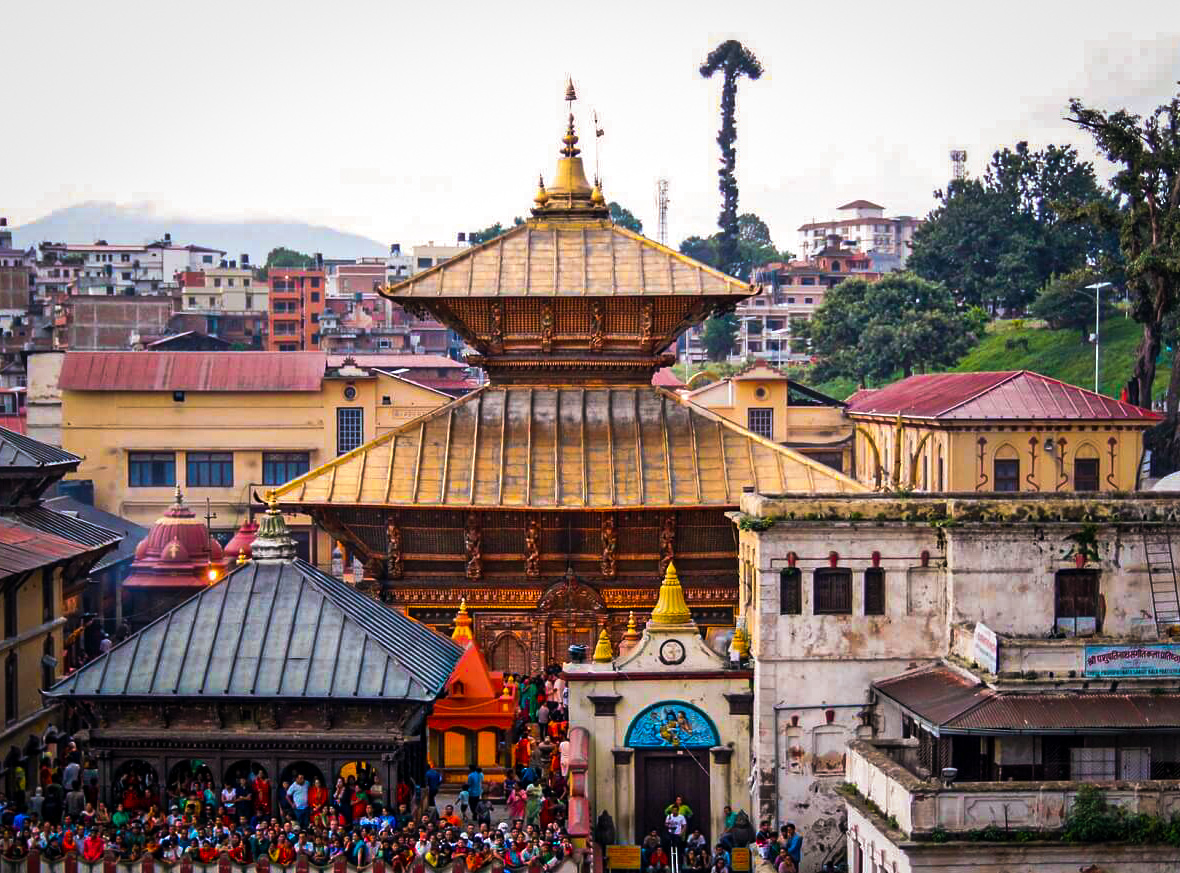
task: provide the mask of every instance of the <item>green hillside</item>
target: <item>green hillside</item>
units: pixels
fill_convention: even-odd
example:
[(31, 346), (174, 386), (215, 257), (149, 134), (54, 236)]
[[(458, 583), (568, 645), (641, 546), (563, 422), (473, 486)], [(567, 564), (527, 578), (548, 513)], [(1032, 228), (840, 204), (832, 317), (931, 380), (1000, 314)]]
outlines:
[[(997, 322), (980, 343), (953, 368), (958, 372), (1026, 369), (1092, 390), (1094, 382), (1094, 366), (1093, 345), (1083, 339), (1080, 331), (1025, 327), (1018, 322)], [(1117, 397), (1131, 372), (1136, 351), (1142, 336), (1142, 326), (1120, 314), (1103, 321), (1101, 332), (1099, 379), (1101, 393)], [(1157, 398), (1165, 394), (1170, 375), (1170, 355), (1163, 353), (1152, 391)]]
[[(1025, 326), (1026, 322), (1016, 320), (994, 322), (981, 342), (952, 369), (957, 372), (970, 372), (1026, 369), (1092, 390), (1094, 373), (1093, 345), (1083, 338), (1079, 330), (1052, 330), (1037, 326)], [(1100, 368), (1100, 391), (1111, 396), (1117, 396), (1131, 373), (1136, 351), (1142, 336), (1142, 326), (1119, 313), (1103, 322), (1101, 329)], [(791, 377), (837, 399), (847, 398), (858, 387), (853, 379), (835, 379), (821, 382), (813, 379), (810, 367), (789, 367), (788, 372)], [(1164, 351), (1153, 387), (1154, 397), (1159, 398), (1165, 394), (1170, 376), (1170, 353)], [(734, 365), (711, 364), (706, 367), (714, 378), (724, 378), (740, 367)], [(686, 377), (683, 364), (678, 364), (675, 371), (682, 379)], [(899, 371), (890, 382), (903, 378)]]

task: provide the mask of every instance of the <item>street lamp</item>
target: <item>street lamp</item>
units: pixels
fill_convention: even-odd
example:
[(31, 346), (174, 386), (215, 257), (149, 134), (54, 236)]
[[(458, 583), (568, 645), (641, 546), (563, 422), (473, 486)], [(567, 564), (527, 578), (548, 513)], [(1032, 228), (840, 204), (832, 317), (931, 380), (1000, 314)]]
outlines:
[(1100, 339), (1099, 335), (1100, 327), (1100, 316), (1099, 293), (1101, 288), (1110, 286), (1111, 282), (1098, 282), (1084, 287), (1094, 290), (1095, 306), (1095, 330), (1094, 341), (1095, 347), (1094, 368), (1094, 392), (1099, 394), (1099, 351)]

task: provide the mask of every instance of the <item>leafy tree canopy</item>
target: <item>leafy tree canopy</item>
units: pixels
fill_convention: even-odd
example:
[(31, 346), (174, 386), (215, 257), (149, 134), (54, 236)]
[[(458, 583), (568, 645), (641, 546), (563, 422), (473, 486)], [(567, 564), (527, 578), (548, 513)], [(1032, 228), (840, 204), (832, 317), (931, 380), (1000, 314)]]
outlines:
[(982, 179), (953, 180), (945, 191), (934, 192), (940, 203), (916, 232), (908, 268), (924, 278), (945, 283), (967, 304), (1022, 311), (1051, 277), (1091, 264), (1101, 264), (1109, 270), (1118, 258), (1117, 241), (1108, 230), (1076, 219), (1078, 209), (1092, 203), (1114, 204), (1097, 182), (1092, 164), (1079, 160), (1074, 148), (1052, 145), (1034, 152), (1022, 141), (1015, 148), (996, 151)]
[[(1079, 216), (1116, 233), (1126, 265), (1127, 287), (1132, 296), (1133, 316), (1142, 324), (1144, 334), (1133, 373), (1127, 386), (1130, 401), (1149, 406), (1165, 325), (1180, 299), (1180, 93), (1144, 117), (1120, 110), (1110, 113), (1088, 107), (1078, 98), (1071, 99), (1069, 120), (1091, 133), (1100, 152), (1118, 168), (1110, 183), (1120, 200), (1120, 210), (1102, 202), (1085, 204), (1076, 210)], [(1180, 360), (1174, 360), (1172, 377), (1167, 394), (1167, 419), (1148, 441), (1153, 444), (1153, 467), (1163, 458), (1171, 471), (1180, 466), (1180, 439), (1177, 434), (1180, 417), (1180, 375), (1177, 370)], [(1157, 466), (1153, 472), (1167, 472)]]
[(886, 381), (899, 371), (906, 377), (919, 370), (949, 366), (972, 347), (988, 322), (986, 314), (978, 308), (965, 309), (943, 284), (928, 281), (909, 273), (893, 273), (876, 282), (855, 278), (844, 280), (827, 291), (825, 299), (810, 321), (797, 324), (797, 331), (811, 342), (812, 351), (818, 357), (816, 372), (818, 379), (854, 378), (862, 387), (872, 380)]
[(730, 312), (725, 314), (711, 317), (705, 322), (701, 339), (702, 344), (710, 361), (721, 362), (731, 354), (735, 346), (735, 339), (738, 325), (736, 316)]
[(643, 227), (642, 221), (635, 216), (632, 212), (615, 201), (611, 201), (608, 205), (610, 211), (610, 215), (614, 223), (623, 227), (636, 233), (642, 233)]
[[(1094, 291), (1086, 286), (1105, 281), (1104, 277), (1089, 268), (1082, 268), (1062, 275), (1052, 277), (1030, 308), (1030, 312), (1038, 318), (1044, 319), (1051, 329), (1063, 329), (1067, 328), (1079, 330), (1083, 341), (1087, 341), (1094, 328), (1095, 316)], [(1100, 318), (1104, 319), (1113, 314), (1111, 287), (1099, 289)]]
[(270, 268), (298, 268), (305, 269), (313, 267), (315, 263), (314, 257), (303, 253), (280, 246), (271, 250), (268, 254), (260, 275), (265, 279)]
[[(479, 231), (473, 232), (469, 237), (470, 245), (476, 245), (481, 244), (495, 238), (509, 229), (499, 222), (495, 223)], [(524, 223), (524, 219), (518, 216), (513, 219), (513, 226), (518, 226)]]

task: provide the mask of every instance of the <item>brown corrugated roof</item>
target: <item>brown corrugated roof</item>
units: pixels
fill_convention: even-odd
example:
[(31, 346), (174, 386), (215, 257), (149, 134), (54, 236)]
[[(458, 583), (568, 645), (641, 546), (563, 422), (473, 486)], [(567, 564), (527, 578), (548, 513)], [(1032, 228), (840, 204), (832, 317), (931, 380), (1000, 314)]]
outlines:
[(465, 369), (467, 365), (443, 355), (429, 354), (390, 354), (360, 354), (348, 355), (334, 354), (328, 355), (328, 364), (332, 367), (342, 367), (346, 358), (351, 357), (359, 367), (369, 367), (387, 370), (425, 368)]
[(837, 208), (838, 210), (842, 210), (854, 208), (869, 208), (884, 209), (884, 207), (878, 204), (873, 203), (864, 199), (857, 199)]
[(59, 381), (61, 390), (92, 391), (209, 391), (234, 392), (287, 391), (319, 391), (324, 376), (326, 356), (319, 352), (105, 352), (71, 351), (66, 353)]
[(980, 682), (971, 680), (956, 671), (943, 667), (936, 667), (917, 670), (889, 679), (873, 683), (873, 687), (905, 708), (932, 724), (939, 725), (969, 710), (994, 693)]
[(6, 577), (38, 568), (58, 561), (65, 560), (102, 548), (85, 545), (5, 519), (0, 518), (0, 577)]
[(946, 420), (1110, 420), (1154, 422), (1160, 419), (1159, 414), (1029, 371), (921, 374), (910, 377), (871, 393), (855, 395), (849, 402), (849, 414), (877, 415)]
[(975, 708), (947, 721), (943, 726), (949, 732), (956, 730), (985, 731), (989, 730), (1050, 732), (1064, 730), (1098, 731), (1148, 729), (1180, 729), (1180, 694), (1044, 693), (1025, 694), (1002, 693), (983, 701)]

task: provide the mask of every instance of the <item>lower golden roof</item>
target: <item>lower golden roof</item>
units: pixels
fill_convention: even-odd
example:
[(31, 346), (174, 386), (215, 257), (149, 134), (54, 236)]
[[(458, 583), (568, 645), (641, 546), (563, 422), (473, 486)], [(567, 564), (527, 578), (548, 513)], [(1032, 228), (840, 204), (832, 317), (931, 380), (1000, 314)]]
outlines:
[(281, 487), (275, 492), (282, 506), (319, 505), (552, 509), (591, 509), (737, 505), (744, 485), (766, 494), (865, 492), (864, 486), (825, 465), (762, 438), (670, 392), (651, 386), (591, 387), (487, 386), (382, 436)]

